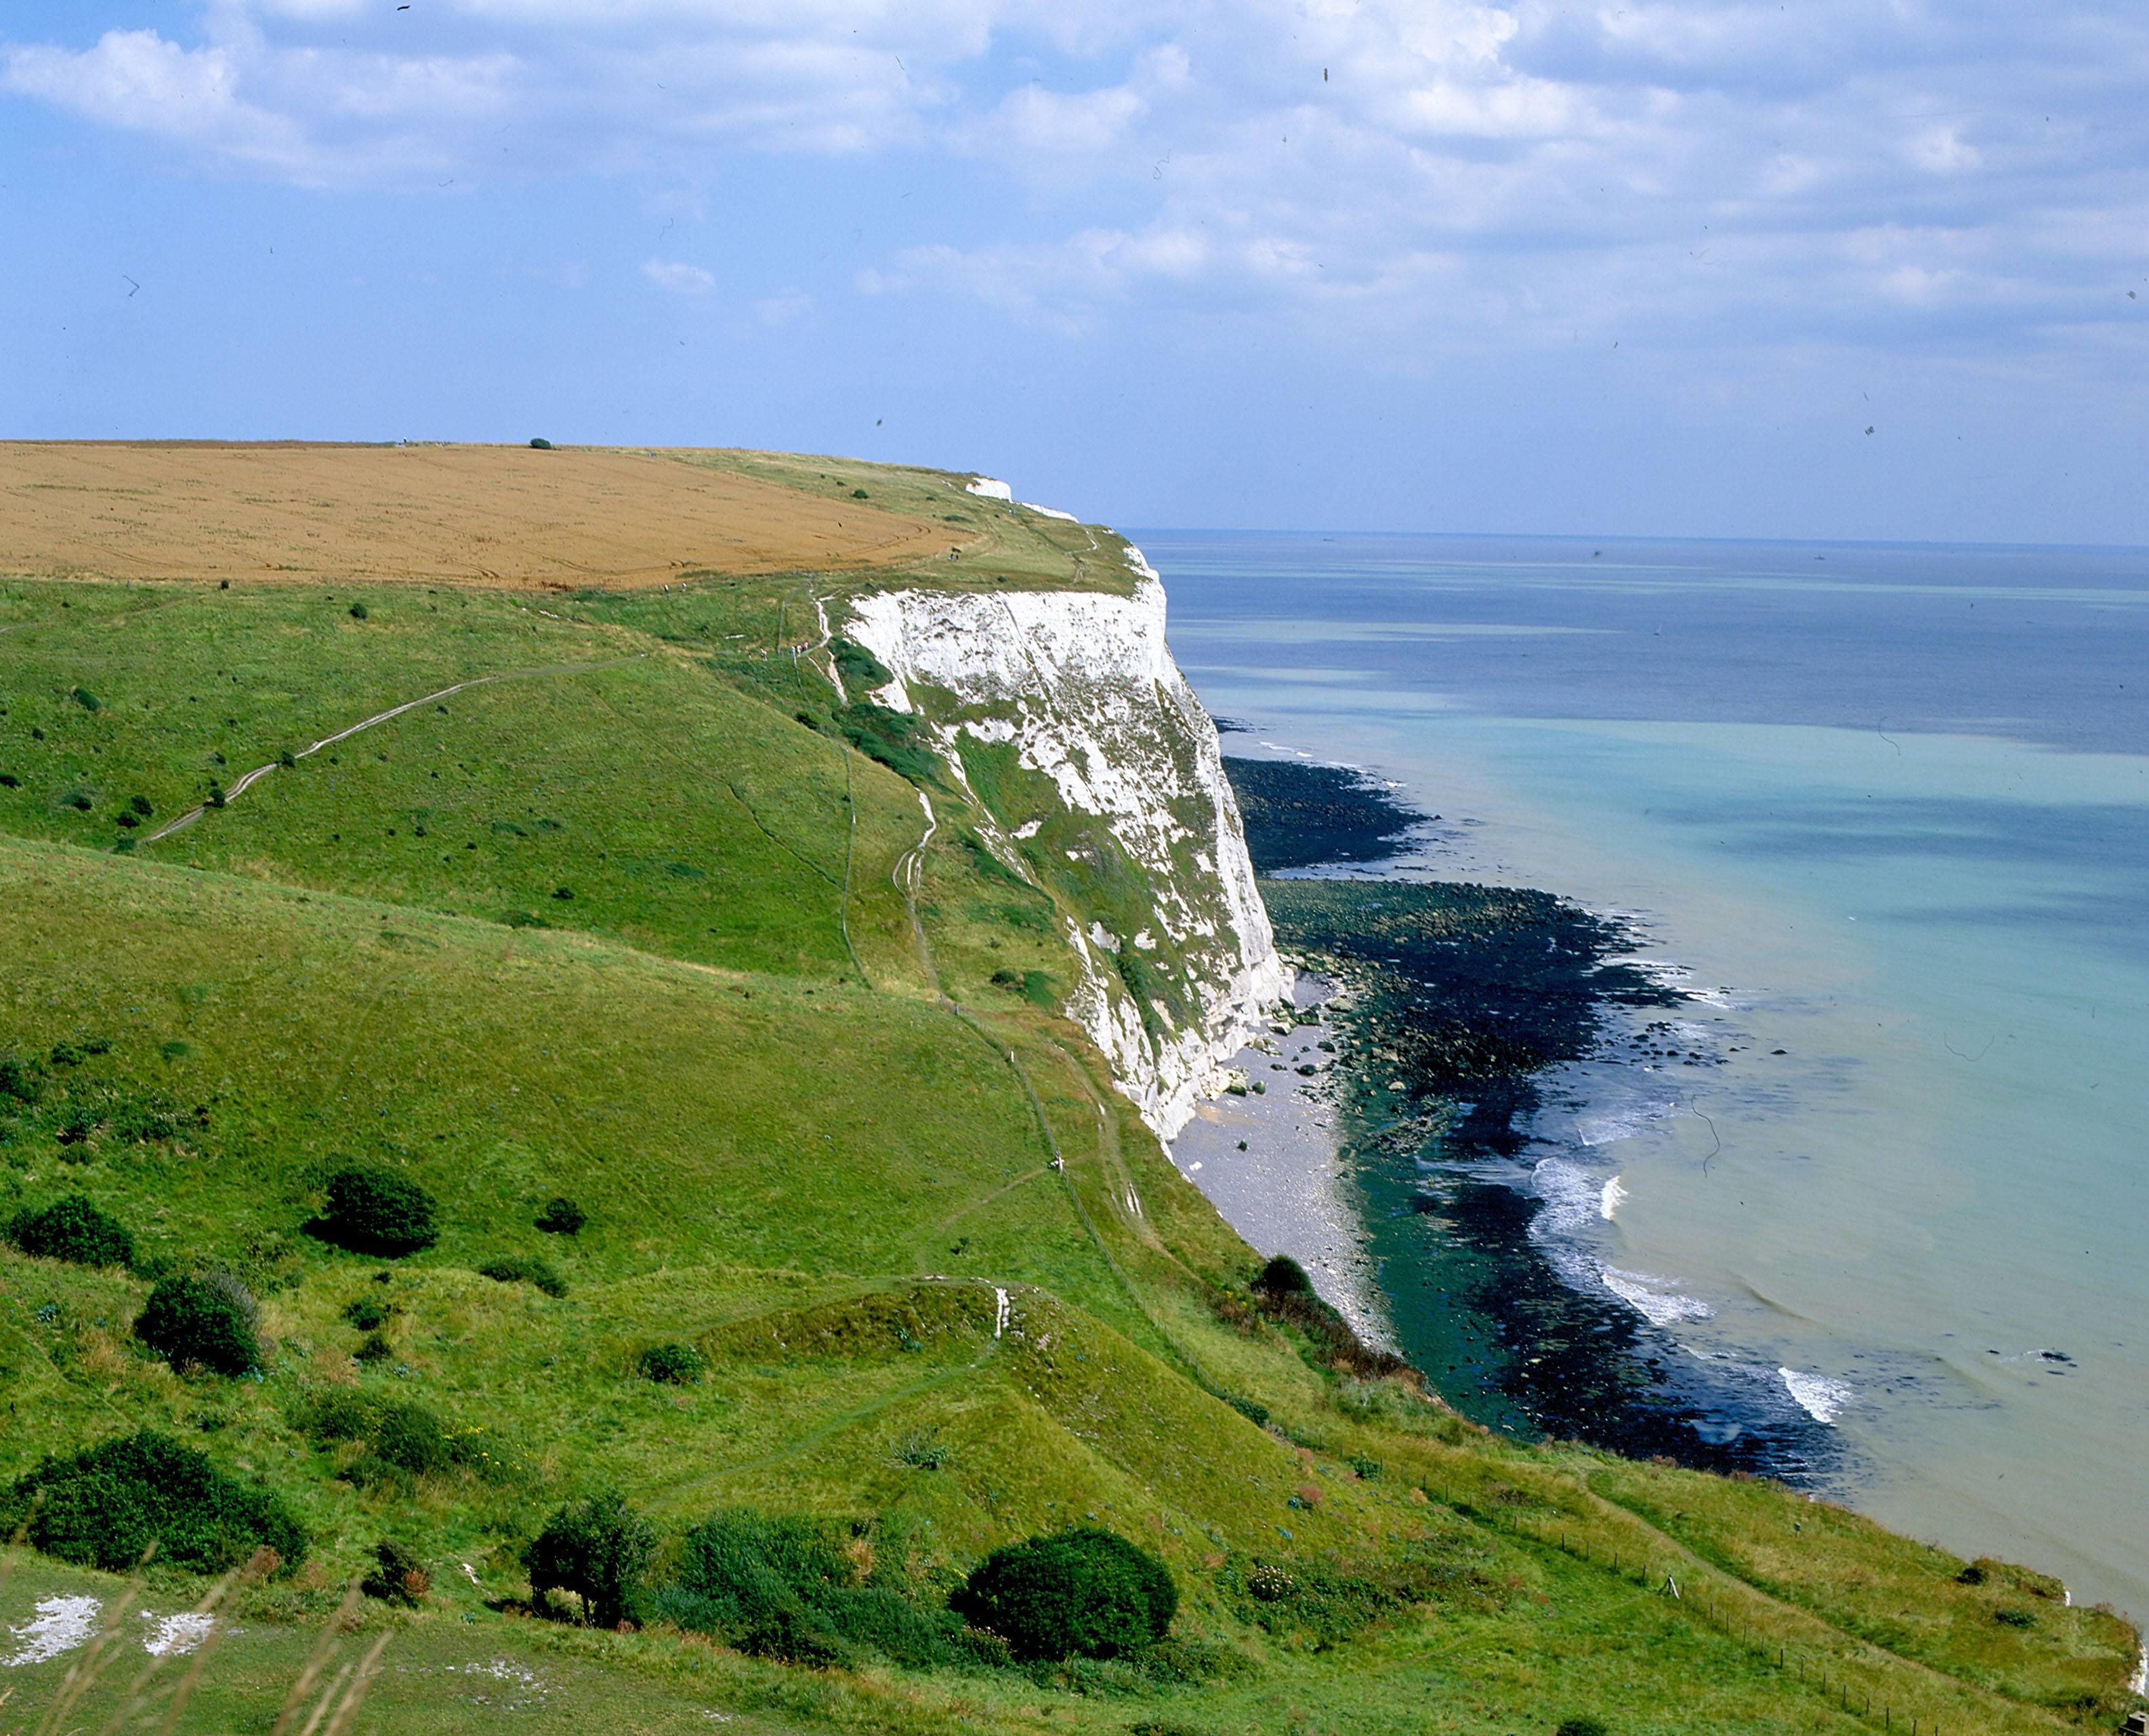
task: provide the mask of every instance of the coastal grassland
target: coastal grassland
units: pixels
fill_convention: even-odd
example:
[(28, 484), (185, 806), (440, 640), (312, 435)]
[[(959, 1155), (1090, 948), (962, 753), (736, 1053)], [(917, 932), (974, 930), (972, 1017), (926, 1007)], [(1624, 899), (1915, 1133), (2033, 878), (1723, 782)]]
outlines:
[[(306, 1564), (245, 1594), (240, 1626), (204, 1679), (200, 1728), (263, 1727), (344, 1583), (392, 1539), (429, 1564), (432, 1587), (415, 1612), (367, 1603), (355, 1639), (395, 1633), (365, 1723), (386, 1732), (460, 1728), (673, 1729), (721, 1708), (747, 1730), (1500, 1733), (1592, 1714), (1626, 1732), (2066, 1729), (2109, 1718), (2133, 1658), (2121, 1623), (2045, 1601), (1996, 1648), (1949, 1561), (1844, 1517), (1819, 1547), (1755, 1550), (1814, 1507), (1760, 1482), (1711, 1507), (1673, 1470), (1487, 1435), (1401, 1381), (1357, 1380), (1325, 1339), (1258, 1306), (1251, 1254), (1176, 1171), (1057, 1001), (1074, 979), (1064, 924), (1135, 926), (1153, 888), (1128, 880), (1011, 767), (977, 762), (998, 822), (1047, 820), (1019, 870), (994, 858), (958, 781), (920, 762), (913, 782), (849, 743), (815, 607), (825, 581), (788, 575), (544, 599), (443, 588), (12, 583), (0, 591), (0, 1214), (79, 1192), (133, 1232), (138, 1269), (88, 1270), (0, 1249), (0, 1482), (86, 1443), (159, 1427), (289, 1502), (312, 1539)], [(667, 1552), (687, 1525), (732, 1504), (815, 1517), (925, 1608), (994, 1545), (1069, 1523), (1100, 1523), (1157, 1552), (1181, 1591), (1176, 1651), (1060, 1668), (778, 1665), (661, 1625), (621, 1634), (531, 1619), (520, 1550), (561, 1501), (609, 1485), (652, 1517)], [(260, 1301), (259, 1377), (174, 1371), (134, 1341), (131, 1323), (160, 1271), (229, 1272)], [(438, 1202), (438, 1240), (395, 1260), (348, 1253), (314, 1233), (330, 1175), (357, 1161), (415, 1180)], [(249, 768), (444, 685), (509, 675), (403, 714), (266, 777), (164, 840), (121, 850)], [(118, 1583), (37, 1558), (0, 1586), (0, 1624), (23, 1627), (38, 1598)], [(390, 1412), (452, 1450), (417, 1457), (366, 1432)], [(44, 1703), (70, 1660), (11, 1669), (21, 1706)], [(201, 1583), (152, 1564), (154, 1607), (181, 1608)], [(642, 1353), (667, 1344), (699, 1377), (648, 1379)], [(587, 1217), (571, 1236), (537, 1227), (561, 1193)], [(939, 823), (913, 878), (924, 793)], [(1889, 1610), (1940, 1591), (1898, 1635)]]
[[(905, 569), (924, 582), (944, 589), (1071, 589), (1130, 595), (1135, 583), (1125, 538), (1101, 526), (1085, 526), (968, 492), (970, 474), (823, 456), (725, 450), (681, 450), (674, 455), (684, 462), (777, 485), (844, 507), (866, 505), (944, 527), (947, 542), (929, 561), (909, 561)], [(863, 575), (843, 575), (838, 582), (855, 586)]]
[[(695, 1681), (727, 1705), (853, 1729), (1094, 1728), (1165, 1710), (1194, 1728), (1422, 1728), (1497, 1729), (1541, 1695), (1645, 1729), (1865, 1728), (1656, 1589), (1652, 1552), (1689, 1574), (1687, 1553), (1659, 1528), (1590, 1495), (1560, 1455), (1485, 1437), (1405, 1393), (1341, 1386), (1288, 1331), (1222, 1321), (1192, 1276), (1228, 1238), (1171, 1230), (1200, 1216), (1102, 1105), (1075, 1051), (1028, 1014), (991, 1027), (1018, 1052), (1067, 1170), (1037, 1174), (1030, 1102), (1004, 1059), (975, 1039), (929, 1056), (907, 1046), (949, 1013), (912, 1001), (687, 967), (578, 935), (533, 933), (18, 841), (0, 848), (13, 979), (1, 1041), (20, 1054), (59, 1028), (109, 1046), (66, 1068), (66, 1097), (167, 1105), (184, 1125), (178, 1137), (58, 1145), (43, 1104), (9, 1129), (9, 1179), (23, 1198), (61, 1181), (138, 1224), (151, 1259), (194, 1250), (244, 1273), (264, 1296), (271, 1366), (259, 1382), (174, 1376), (126, 1337), (143, 1280), (7, 1256), (0, 1266), (13, 1468), (70, 1443), (148, 1423), (179, 1431), (286, 1494), (317, 1539), (313, 1577), (256, 1594), (257, 1618), (317, 1619), (377, 1537), (396, 1534), (441, 1564), (421, 1658), (461, 1614), (485, 1624), (485, 1656), (523, 1658), (547, 1682), (561, 1634), (514, 1621), (519, 1544), (547, 1501), (600, 1477), (677, 1522), (740, 1500), (901, 1531), (922, 1591), (940, 1591), (993, 1541), (1092, 1516), (1157, 1547), (1189, 1587), (1185, 1631), (1251, 1661), (1249, 1678), (1186, 1683), (772, 1671), (685, 1639), (581, 1638), (626, 1678)], [(438, 1247), (391, 1266), (327, 1250), (305, 1234), (310, 1180), (329, 1155), (395, 1161), (437, 1191), (446, 1226)], [(479, 1431), (499, 1469), (352, 1482), (352, 1451), (309, 1432), (308, 1405), (337, 1391), (427, 1405), (453, 1431)], [(2058, 1723), (1947, 1681), (1920, 1678), (1778, 1592), (1760, 1607), (1795, 1648), (1960, 1728), (2038, 1729)], [(486, 1256), (536, 1247), (534, 1206), (566, 1179), (591, 1215), (560, 1263), (566, 1297), (479, 1276)], [(1373, 1587), (1402, 1546), (1430, 1549), (1428, 1576), (1369, 1628), (1334, 1579)], [(958, 1223), (983, 1230), (990, 1281), (921, 1281), (913, 1274)], [(641, 1346), (683, 1336), (708, 1359), (705, 1381), (676, 1390), (634, 1377)], [(1244, 1576), (1264, 1561), (1313, 1584), (1281, 1610), (1246, 1598)], [(360, 1363), (352, 1302), (386, 1308), (386, 1356)], [(2096, 1678), (2124, 1674), (2123, 1647), (2090, 1627), (2079, 1649)], [(1543, 1537), (1562, 1519), (1598, 1543), (1593, 1559)], [(1216, 1391), (1267, 1406), (1277, 1426), (1259, 1428)], [(1011, 1330), (994, 1338), (995, 1286), (1011, 1289)], [(1140, 1217), (1114, 1205), (1127, 1177), (1145, 1196)], [(2031, 1665), (2046, 1700), (2066, 1676)], [(773, 1094), (811, 1089), (810, 1114)]]

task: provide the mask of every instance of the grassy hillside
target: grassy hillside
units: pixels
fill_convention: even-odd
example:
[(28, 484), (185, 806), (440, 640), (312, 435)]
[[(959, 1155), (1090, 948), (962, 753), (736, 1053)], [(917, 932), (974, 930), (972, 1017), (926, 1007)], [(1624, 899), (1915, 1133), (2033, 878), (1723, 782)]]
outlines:
[[(1051, 1011), (1080, 882), (1014, 875), (978, 844), (959, 782), (916, 762), (941, 823), (912, 873), (925, 823), (913, 782), (850, 743), (817, 606), (857, 573), (712, 574), (654, 591), (539, 595), (440, 585), (13, 578), (0, 584), (0, 1215), (82, 1194), (133, 1233), (134, 1271), (63, 1264), (0, 1245), (0, 1487), (53, 1456), (154, 1427), (288, 1505), (311, 1539), (304, 1563), (234, 1594), (240, 1623), (200, 1673), (180, 1728), (267, 1730), (348, 1583), (392, 1537), (425, 1562), (431, 1587), (415, 1608), (361, 1599), (325, 1680), (390, 1637), (355, 1728), (494, 1730), (793, 1731), (1511, 1732), (1593, 1716), (1614, 1731), (2035, 1731), (2109, 1727), (2125, 1703), (2133, 1635), (2031, 1574), (1963, 1562), (1783, 1490), (1486, 1435), (1250, 1293), (1256, 1260), (1169, 1164), (1078, 1029)], [(611, 1487), (653, 1520), (662, 1572), (689, 1524), (737, 1506), (818, 1520), (867, 1584), (928, 1612), (995, 1545), (1078, 1522), (1116, 1530), (1168, 1562), (1181, 1600), (1171, 1643), (1135, 1660), (1025, 1667), (969, 1657), (905, 1668), (870, 1648), (815, 1665), (749, 1655), (657, 1620), (620, 1633), (534, 1618), (521, 1549), (560, 1502)], [(801, 495), (970, 517), (980, 541), (936, 582), (1090, 583), (1110, 536), (972, 499), (944, 474), (731, 453), (687, 456)], [(259, 1374), (176, 1373), (128, 1331), (159, 1273), (226, 1272), (259, 1301)], [(313, 1232), (329, 1175), (355, 1161), (390, 1168), (438, 1200), (438, 1240), (397, 1260), (348, 1252)], [(124, 1582), (23, 1551), (0, 1588), (15, 1657), (78, 1596), (118, 1609)], [(38, 1727), (81, 1650), (0, 1668), (0, 1728)], [(414, 1470), (346, 1423), (416, 1406), (455, 1447)], [(102, 1727), (149, 1658), (130, 1637), (68, 1720)], [(139, 1597), (159, 1621), (204, 1594), (204, 1578), (152, 1562)], [(659, 1343), (692, 1348), (699, 1380), (647, 1379), (640, 1357)], [(148, 1728), (188, 1665), (176, 1658), (143, 1691)], [(275, 768), (175, 832), (162, 829), (260, 766)], [(537, 1227), (556, 1195), (587, 1215), (573, 1235)], [(425, 702), (315, 752), (312, 745), (411, 699)]]

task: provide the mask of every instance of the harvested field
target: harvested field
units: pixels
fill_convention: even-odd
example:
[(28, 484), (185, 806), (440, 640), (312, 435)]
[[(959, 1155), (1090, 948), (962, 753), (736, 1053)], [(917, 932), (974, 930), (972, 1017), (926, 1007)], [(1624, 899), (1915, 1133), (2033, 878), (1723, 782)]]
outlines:
[(824, 572), (913, 566), (975, 539), (924, 519), (683, 460), (701, 455), (608, 449), (536, 450), (525, 446), (285, 444), (0, 442), (0, 571), (138, 580), (408, 581), (526, 589), (632, 588), (655, 586), (696, 571), (743, 575), (808, 568)]

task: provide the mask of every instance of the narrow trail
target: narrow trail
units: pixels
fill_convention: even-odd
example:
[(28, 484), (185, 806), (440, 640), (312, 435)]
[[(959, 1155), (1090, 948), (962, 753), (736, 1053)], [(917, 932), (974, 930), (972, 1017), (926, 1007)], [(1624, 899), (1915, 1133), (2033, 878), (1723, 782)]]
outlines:
[[(846, 820), (844, 863), (838, 907), (839, 931), (848, 954), (863, 985), (869, 989), (874, 987), (856, 947), (848, 925), (848, 906), (853, 883), (857, 826), (857, 812), (852, 747), (840, 739), (835, 742), (845, 772), (846, 786), (844, 800)], [(806, 592), (813, 602), (822, 636), (808, 651), (825, 649), (833, 633), (822, 599), (809, 586)], [(848, 702), (832, 652), (828, 657), (827, 677), (842, 701)], [(793, 656), (794, 684), (803, 699), (807, 697), (796, 647)]]
[[(651, 654), (646, 653), (587, 663), (550, 665), (537, 668), (479, 676), (384, 710), (291, 754), (292, 762), (300, 761), (365, 730), (390, 721), (418, 707), (480, 686), (566, 674), (584, 673), (636, 662)], [(194, 823), (213, 805), (228, 806), (263, 777), (282, 767), (281, 759), (258, 767), (239, 777), (225, 790), (222, 804), (202, 803), (185, 812), (141, 839), (142, 845), (154, 844)]]
[(942, 988), (929, 939), (918, 912), (917, 898), (922, 885), (925, 853), (938, 829), (937, 814), (924, 789), (916, 792), (926, 819), (926, 828), (918, 843), (898, 858), (891, 874), (892, 882), (903, 897), (916, 954), (929, 985), (940, 993), (942, 1000), (949, 1000)]

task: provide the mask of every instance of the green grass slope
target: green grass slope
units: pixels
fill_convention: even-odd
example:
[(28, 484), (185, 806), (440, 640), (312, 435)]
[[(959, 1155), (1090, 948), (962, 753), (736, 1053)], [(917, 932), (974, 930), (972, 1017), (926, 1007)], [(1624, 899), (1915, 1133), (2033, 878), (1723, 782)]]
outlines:
[[(156, 1427), (288, 1502), (314, 1541), (304, 1567), (239, 1594), (239, 1622), (188, 1693), (181, 1728), (265, 1730), (376, 1542), (393, 1537), (428, 1562), (432, 1589), (415, 1610), (362, 1603), (335, 1668), (389, 1639), (357, 1727), (376, 1730), (737, 1730), (1497, 1733), (1595, 1716), (1611, 1731), (2039, 1731), (2108, 1727), (2126, 1703), (2133, 1634), (2031, 1574), (1962, 1562), (1785, 1491), (1484, 1435), (1399, 1380), (1366, 1380), (1251, 1301), (1251, 1255), (1170, 1165), (1079, 1031), (1028, 985), (1071, 980), (1060, 924), (1092, 918), (1078, 882), (1021, 885), (976, 844), (961, 786), (920, 765), (941, 824), (913, 878), (924, 818), (913, 783), (848, 742), (818, 623), (821, 581), (804, 575), (575, 599), (400, 589), (0, 583), (0, 1215), (80, 1192), (132, 1229), (138, 1271), (89, 1271), (0, 1249), (0, 1481), (93, 1442)], [(599, 1486), (622, 1490), (667, 1537), (734, 1505), (824, 1521), (864, 1572), (932, 1607), (994, 1546), (1072, 1522), (1106, 1525), (1160, 1554), (1181, 1591), (1173, 1645), (1147, 1662), (1048, 1668), (781, 1665), (660, 1624), (618, 1634), (531, 1618), (520, 1551), (554, 1505)], [(259, 1296), (268, 1354), (258, 1378), (174, 1373), (129, 1334), (155, 1270), (229, 1271)], [(29, 1556), (0, 1581), (0, 1729), (37, 1727), (85, 1653), (32, 1659), (38, 1605), (129, 1596), (118, 1580)], [(394, 1168), (440, 1202), (438, 1243), (396, 1261), (347, 1254), (309, 1232), (330, 1173), (354, 1160)], [(1102, 534), (974, 501), (1006, 559), (948, 581), (1078, 584)], [(423, 1405), (462, 1446), (455, 1464), (391, 1475), (320, 1419), (352, 1400)], [(756, 455), (702, 455), (795, 485), (971, 512), (946, 476)], [(156, 1728), (161, 1699), (128, 1723), (124, 1697), (148, 1656), (130, 1639), (68, 1715), (70, 1728)], [(690, 1344), (707, 1373), (682, 1386), (641, 1377), (643, 1350)], [(184, 1609), (203, 1583), (154, 1563), (138, 1594), (153, 1613)], [(177, 832), (152, 835), (258, 766), (277, 767)], [(571, 1238), (535, 1225), (560, 1193), (589, 1215)], [(557, 1283), (484, 1276), (498, 1262), (547, 1262)], [(423, 702), (310, 754), (308, 747), (412, 699)]]

